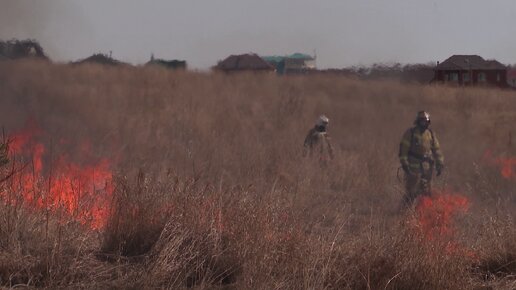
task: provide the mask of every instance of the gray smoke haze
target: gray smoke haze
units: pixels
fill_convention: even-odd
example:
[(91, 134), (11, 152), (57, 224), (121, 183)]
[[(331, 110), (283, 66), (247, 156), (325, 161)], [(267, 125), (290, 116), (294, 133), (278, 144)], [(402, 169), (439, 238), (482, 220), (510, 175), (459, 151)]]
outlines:
[(80, 31), (87, 31), (88, 26), (84, 20), (81, 11), (72, 1), (60, 0), (0, 0), (0, 40), (21, 39), (35, 39), (42, 45), (47, 55), (56, 60), (63, 60), (74, 55), (71, 51), (74, 47), (74, 35)]
[[(43, 3), (45, 1), (17, 0), (0, 0), (0, 40), (9, 40), (13, 38), (24, 39), (28, 38), (42, 40), (49, 36), (45, 32), (50, 15), (49, 5)], [(51, 52), (54, 46), (49, 43), (45, 47), (47, 53)]]
[(6, 38), (13, 37), (19, 35), (39, 35), (44, 29), (45, 24), (47, 20), (46, 17), (48, 14), (46, 10), (47, 6), (41, 1), (19, 0), (0, 0), (0, 37), (5, 39)]
[(516, 63), (516, 16), (516, 0), (475, 1), (467, 0), (332, 0), (319, 1), (307, 0), (228, 0), (206, 1), (178, 0), (0, 0), (0, 38), (37, 38), (52, 59), (67, 61), (86, 57), (96, 52), (113, 52), (113, 56), (121, 60), (136, 63), (147, 62), (152, 52), (158, 57), (173, 59), (185, 59), (193, 68), (207, 68), (230, 54), (252, 52), (260, 54), (286, 54), (296, 52), (312, 53), (316, 49), (319, 67), (339, 67), (377, 62), (423, 62), (443, 60), (453, 54), (478, 54), (486, 58), (495, 58), (505, 63)]

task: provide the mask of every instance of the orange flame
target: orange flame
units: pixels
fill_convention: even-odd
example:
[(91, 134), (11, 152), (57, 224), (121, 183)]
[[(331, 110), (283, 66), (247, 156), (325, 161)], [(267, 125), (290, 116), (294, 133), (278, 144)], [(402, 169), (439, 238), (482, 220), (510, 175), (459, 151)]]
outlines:
[(516, 158), (498, 158), (496, 162), (502, 166), (501, 170), (501, 174), (504, 178), (508, 179), (512, 178), (516, 176), (514, 170), (516, 166)]
[(423, 196), (416, 208), (418, 219), (418, 224), (422, 232), (428, 240), (434, 240), (440, 237), (451, 237), (454, 232), (453, 226), (454, 222), (454, 217), (459, 213), (468, 211), (469, 207), (469, 202), (467, 198), (460, 195), (443, 191), (435, 191), (431, 197)]
[(445, 242), (444, 247), (445, 254), (450, 254), (466, 256), (474, 259), (477, 255), (471, 250), (466, 249), (454, 241), (455, 229), (455, 217), (460, 214), (468, 211), (470, 206), (469, 200), (460, 194), (445, 190), (440, 191), (436, 190), (430, 197), (426, 196), (422, 197), (416, 207), (416, 226), (427, 242)]
[(487, 150), (485, 151), (483, 159), (488, 163), (500, 167), (500, 173), (504, 179), (511, 179), (516, 177), (516, 157), (502, 157), (494, 158), (491, 150)]
[[(113, 192), (111, 164), (109, 160), (105, 159), (86, 165), (80, 165), (70, 161), (67, 155), (61, 155), (54, 159), (48, 153), (44, 144), (37, 141), (37, 139), (43, 137), (44, 133), (35, 126), (28, 126), (23, 130), (10, 136), (11, 143), (9, 149), (15, 166), (24, 168), (12, 177), (5, 192), (0, 192), (0, 196), (5, 202), (17, 205), (21, 203), (30, 208), (44, 210), (59, 216), (62, 221), (72, 219), (83, 224), (88, 225), (93, 229), (99, 229), (103, 228), (108, 217), (110, 198)], [(90, 153), (85, 150), (90, 147), (86, 145), (81, 150), (81, 156), (91, 159)], [(53, 159), (46, 164), (45, 160)]]

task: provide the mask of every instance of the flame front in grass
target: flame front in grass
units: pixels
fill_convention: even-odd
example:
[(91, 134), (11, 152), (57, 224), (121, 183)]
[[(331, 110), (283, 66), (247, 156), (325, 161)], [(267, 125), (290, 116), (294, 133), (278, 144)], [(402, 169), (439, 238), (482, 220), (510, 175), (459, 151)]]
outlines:
[(56, 206), (82, 223), (86, 224), (90, 224), (92, 228), (97, 229), (102, 228), (108, 218), (110, 197), (113, 191), (112, 184), (112, 174), (110, 168), (110, 164), (108, 160), (104, 159), (92, 165), (81, 166), (62, 160), (57, 163), (57, 170), (54, 180), (49, 179), (50, 189), (50, 199), (52, 202), (52, 206)]
[(71, 161), (65, 153), (54, 158), (43, 144), (36, 140), (42, 138), (44, 134), (39, 130), (32, 128), (27, 128), (11, 137), (10, 154), (14, 163), (14, 167), (22, 168), (8, 181), (6, 190), (0, 193), (1, 197), (8, 203), (25, 206), (37, 210), (45, 210), (64, 221), (73, 220), (89, 226), (94, 229), (99, 229), (104, 226), (109, 214), (109, 205), (113, 190), (111, 165), (109, 160), (103, 159), (92, 162), (91, 154), (81, 150), (81, 157), (90, 160), (85, 166)]
[(466, 197), (454, 192), (444, 190), (442, 191), (434, 191), (432, 196), (423, 196), (416, 207), (416, 226), (425, 242), (435, 254), (435, 249), (440, 249), (444, 254), (449, 255), (460, 256), (475, 260), (478, 259), (478, 255), (471, 249), (469, 249), (458, 242), (456, 235), (457, 230), (456, 225), (456, 217), (467, 212), (470, 206), (470, 202)]
[(457, 214), (466, 212), (469, 208), (469, 202), (467, 198), (457, 194), (443, 191), (441, 192), (436, 192), (430, 197), (426, 196), (422, 197), (416, 208), (418, 225), (427, 240), (435, 240), (439, 238), (445, 237), (449, 238), (453, 236), (454, 232), (454, 219)]
[(509, 179), (516, 178), (516, 157), (496, 157), (498, 158), (493, 157), (491, 150), (487, 150), (484, 154), (483, 158), (487, 163), (500, 167), (500, 173), (505, 179)]
[(498, 158), (497, 160), (497, 164), (501, 165), (501, 174), (504, 178), (509, 179), (516, 177), (515, 171), (516, 165), (516, 158)]

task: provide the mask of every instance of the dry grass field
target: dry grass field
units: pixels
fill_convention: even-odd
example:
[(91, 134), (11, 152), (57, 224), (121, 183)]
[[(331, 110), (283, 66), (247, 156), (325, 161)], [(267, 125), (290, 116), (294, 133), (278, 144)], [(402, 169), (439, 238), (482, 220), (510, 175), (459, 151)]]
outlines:
[[(97, 288), (235, 289), (516, 289), (516, 92), (485, 88), (458, 88), (402, 84), (391, 81), (364, 81), (335, 76), (287, 77), (247, 74), (231, 75), (168, 71), (157, 68), (104, 67), (92, 65), (72, 66), (33, 62), (0, 62), (0, 122), (10, 143), (10, 163), (2, 169), (2, 177), (14, 173), (0, 185), (0, 287)], [(439, 138), (445, 158), (445, 173), (434, 181), (435, 197), (406, 212), (398, 210), (404, 187), (397, 176), (399, 141), (404, 131), (411, 125), (417, 111), (425, 109), (432, 114), (432, 127)], [(336, 158), (326, 166), (302, 156), (304, 138), (318, 115), (327, 114)]]

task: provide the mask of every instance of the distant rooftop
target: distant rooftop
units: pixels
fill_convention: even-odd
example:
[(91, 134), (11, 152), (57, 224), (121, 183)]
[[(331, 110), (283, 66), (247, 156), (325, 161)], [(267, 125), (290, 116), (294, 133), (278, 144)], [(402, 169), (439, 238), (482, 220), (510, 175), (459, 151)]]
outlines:
[(501, 70), (506, 69), (506, 66), (495, 60), (486, 60), (481, 57), (477, 55), (453, 55), (441, 63), (435, 68), (438, 70), (468, 70), (473, 69), (480, 70)]
[(149, 66), (153, 65), (156, 66), (160, 66), (173, 69), (186, 69), (187, 67), (187, 62), (183, 60), (179, 60), (173, 59), (175, 60), (169, 60), (154, 58), (154, 56), (152, 56), (150, 61), (149, 61), (144, 65)]
[(294, 54), (282, 56), (275, 55), (273, 56), (263, 56), (262, 58), (269, 62), (280, 62), (286, 59), (293, 59), (310, 60), (314, 60), (314, 57), (307, 54), (299, 53), (294, 53)]
[(239, 70), (273, 70), (275, 68), (266, 61), (257, 55), (253, 53), (248, 53), (250, 54), (232, 55), (221, 61), (214, 67), (217, 69), (226, 71)]
[(84, 59), (74, 62), (74, 64), (79, 64), (92, 63), (106, 65), (110, 65), (114, 66), (119, 65), (125, 65), (127, 64), (115, 59), (108, 55), (100, 53), (96, 53)]

